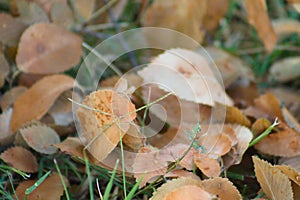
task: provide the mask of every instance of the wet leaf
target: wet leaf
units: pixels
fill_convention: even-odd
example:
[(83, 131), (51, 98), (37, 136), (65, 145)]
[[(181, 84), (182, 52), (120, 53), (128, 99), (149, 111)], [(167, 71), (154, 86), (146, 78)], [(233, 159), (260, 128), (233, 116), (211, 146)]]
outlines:
[(269, 199), (277, 199), (288, 200), (293, 199), (293, 194), (291, 184), (287, 176), (282, 173), (281, 170), (273, 166), (267, 162), (256, 157), (252, 157), (254, 164), (254, 168), (257, 179), (263, 191)]
[(15, 101), (20, 95), (26, 91), (27, 91), (27, 88), (22, 86), (16, 86), (5, 92), (3, 96), (0, 99), (0, 105), (2, 110), (6, 110), (11, 106), (13, 105)]
[(287, 82), (297, 78), (298, 77), (300, 77), (300, 57), (290, 57), (278, 61), (273, 64), (270, 68), (269, 78), (270, 80), (274, 80), (280, 82)]
[[(144, 17), (142, 21), (143, 26), (152, 27), (162, 27), (176, 30), (185, 34), (196, 40), (201, 42), (204, 36), (203, 30), (201, 30), (200, 25), (203, 20), (204, 15), (206, 10), (206, 1), (200, 0), (179, 0), (175, 1), (169, 0), (156, 0), (146, 11)], [(174, 44), (179, 41), (174, 40)], [(176, 18), (173, 17), (176, 16)]]
[(75, 34), (66, 30), (59, 26), (52, 24), (43, 23), (39, 23), (31, 26), (22, 34), (17, 55), (16, 60), (19, 69), (26, 73), (43, 74), (62, 72), (71, 68), (79, 62), (81, 55), (81, 47), (82, 39)]
[(33, 125), (20, 129), (20, 132), (23, 138), (30, 147), (36, 151), (40, 153), (48, 154), (52, 154), (56, 153), (57, 149), (58, 148), (52, 145), (59, 143), (60, 143), (60, 139), (57, 133), (52, 129), (46, 126), (42, 125)]
[[(135, 107), (131, 102), (129, 98), (118, 93), (112, 90), (99, 90), (92, 93), (84, 99), (85, 100), (81, 103), (93, 109), (99, 110), (100, 112), (82, 107), (79, 107), (77, 113), (78, 118), (82, 127), (82, 136), (87, 140), (86, 144), (89, 151), (94, 157), (100, 161), (106, 158), (109, 153), (116, 147), (120, 140), (128, 130), (130, 125), (129, 123), (136, 118)], [(121, 122), (118, 125), (118, 119)], [(121, 118), (119, 117), (124, 116)]]
[[(27, 200), (59, 200), (63, 194), (64, 190), (62, 182), (60, 178), (59, 174), (55, 173), (54, 174), (45, 179), (45, 181), (40, 184), (35, 190), (27, 196)], [(18, 185), (18, 186), (16, 190), (16, 194), (19, 199), (24, 199), (26, 189), (34, 185), (37, 180), (27, 180), (29, 181), (24, 181)], [(69, 183), (66, 177), (63, 177), (64, 181), (68, 187)]]
[(277, 37), (275, 32), (273, 28), (268, 15), (266, 1), (264, 0), (258, 0), (254, 1), (250, 0), (246, 0), (244, 1), (248, 16), (248, 20), (251, 25), (255, 28), (258, 33), (259, 36), (263, 42), (267, 51), (270, 52), (274, 49), (275, 46), (277, 41)]
[(20, 38), (23, 31), (25, 30), (26, 26), (26, 25), (20, 22), (9, 15), (4, 13), (0, 13), (0, 41), (4, 44), (11, 46), (17, 46), (19, 39)]
[(58, 96), (63, 92), (73, 87), (74, 81), (71, 77), (64, 75), (53, 75), (45, 77), (38, 81), (29, 89), (17, 98), (14, 104), (14, 110), (10, 127), (13, 132), (17, 131), (22, 125), (32, 120), (37, 120), (43, 117), (51, 107), (55, 101)]
[[(213, 195), (212, 195), (204, 190), (201, 186), (201, 182), (197, 180), (190, 178), (178, 178), (180, 179), (175, 179), (164, 184), (160, 187), (157, 190), (157, 191), (153, 193), (153, 195), (150, 200), (168, 200), (173, 198), (176, 199), (180, 197), (180, 199), (208, 199), (213, 199)], [(187, 195), (183, 198), (182, 197), (183, 194)], [(193, 196), (194, 193), (197, 196)], [(189, 192), (189, 188), (191, 189)]]
[(218, 178), (208, 179), (201, 181), (201, 187), (206, 191), (218, 197), (223, 200), (239, 200), (243, 198), (237, 189), (233, 184), (233, 183), (228, 180), (227, 178), (223, 178), (217, 177)]
[(38, 165), (36, 157), (28, 150), (22, 147), (18, 146), (14, 147), (12, 147), (2, 153), (1, 152), (0, 158), (5, 162), (9, 164), (13, 167), (19, 170), (26, 172), (33, 173), (38, 171)]
[[(156, 83), (159, 88), (167, 92), (172, 91), (177, 97), (181, 99), (212, 106), (214, 106), (216, 102), (226, 105), (232, 105), (233, 103), (224, 91), (209, 66), (204, 57), (192, 51), (181, 49), (171, 49), (158, 56), (146, 67), (137, 73), (144, 79), (144, 83)], [(212, 87), (215, 91), (211, 92)], [(160, 77), (156, 75), (160, 73)]]

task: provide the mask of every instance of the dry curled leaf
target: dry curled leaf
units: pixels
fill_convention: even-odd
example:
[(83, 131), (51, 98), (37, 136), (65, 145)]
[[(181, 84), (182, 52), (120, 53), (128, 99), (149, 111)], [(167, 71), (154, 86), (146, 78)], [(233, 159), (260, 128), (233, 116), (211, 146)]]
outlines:
[(17, 45), (23, 31), (24, 31), (26, 27), (27, 26), (22, 23), (18, 21), (9, 15), (4, 13), (0, 13), (0, 41), (4, 44), (11, 46), (15, 46)]
[(254, 168), (257, 179), (263, 191), (266, 195), (268, 198), (273, 199), (288, 200), (293, 199), (293, 193), (291, 183), (288, 177), (281, 172), (281, 170), (273, 166), (267, 162), (256, 157), (252, 157), (254, 164)]
[(216, 102), (226, 105), (232, 105), (233, 103), (231, 99), (227, 95), (210, 68), (205, 58), (199, 54), (195, 53), (195, 52), (183, 49), (171, 49), (158, 56), (146, 67), (137, 73), (144, 79), (144, 83), (153, 83), (157, 84), (159, 88), (167, 92), (173, 92), (177, 97), (181, 99), (212, 106), (214, 106)]
[[(200, 29), (200, 25), (203, 19), (205, 13), (206, 7), (206, 1), (200, 0), (179, 0), (175, 1), (171, 0), (156, 0), (146, 11), (142, 21), (143, 26), (156, 27), (161, 27), (173, 29), (177, 31), (181, 32), (189, 36), (195, 40), (201, 42), (204, 36), (204, 32)], [(179, 41), (174, 40), (174, 44)], [(173, 17), (176, 16), (176, 19)]]
[(277, 37), (271, 23), (268, 15), (266, 1), (264, 0), (255, 0), (257, 1), (250, 0), (246, 0), (244, 1), (248, 16), (248, 20), (251, 25), (255, 28), (258, 33), (259, 36), (262, 40), (264, 44), (267, 51), (270, 52), (274, 49), (275, 46), (277, 41)]
[(26, 91), (27, 91), (27, 88), (22, 86), (16, 86), (5, 92), (3, 96), (0, 99), (0, 105), (2, 110), (7, 110), (10, 106), (14, 104), (15, 101), (20, 95)]
[(218, 178), (208, 179), (201, 181), (201, 187), (206, 191), (216, 196), (222, 200), (239, 200), (243, 198), (237, 189), (233, 184), (234, 183), (230, 182), (227, 178), (216, 177)]
[(9, 164), (13, 167), (19, 170), (26, 172), (32, 173), (37, 172), (39, 168), (38, 165), (36, 157), (28, 150), (22, 147), (18, 146), (16, 146), (8, 149), (2, 153), (1, 152), (0, 158), (5, 162)]
[(19, 69), (24, 72), (28, 73), (43, 74), (47, 74), (61, 72), (71, 68), (75, 65), (80, 61), (81, 53), (82, 48), (81, 47), (82, 39), (77, 35), (59, 26), (53, 24), (43, 23), (39, 23), (31, 26), (22, 34), (16, 58), (16, 62)]
[[(54, 173), (43, 181), (33, 192), (28, 195), (26, 199), (31, 200), (60, 200), (64, 192), (64, 188), (61, 180), (59, 174), (55, 173)], [(27, 180), (19, 184), (16, 190), (16, 194), (19, 200), (20, 199), (24, 199), (25, 197), (25, 193), (26, 189), (27, 189), (35, 184), (37, 180)], [(63, 176), (63, 181), (65, 182), (66, 186), (69, 186), (69, 182), (66, 177)]]
[(57, 151), (57, 147), (53, 146), (55, 144), (60, 143), (60, 139), (58, 135), (54, 130), (49, 127), (42, 125), (31, 125), (31, 126), (20, 129), (20, 133), (22, 137), (31, 148), (40, 153), (49, 154), (53, 154)]
[(212, 158), (211, 158), (206, 154), (201, 153), (197, 153), (195, 154), (194, 155), (194, 161), (196, 165), (201, 171), (202, 173), (208, 177), (217, 177), (219, 176), (221, 172), (221, 168), (219, 162), (216, 160)]
[[(205, 191), (201, 186), (201, 181), (190, 178), (178, 178), (180, 179), (175, 179), (164, 184), (156, 190), (150, 200), (157, 200), (186, 199), (202, 199), (206, 200), (213, 199), (213, 195)], [(182, 197), (183, 193), (186, 196)]]
[(74, 79), (68, 76), (64, 75), (54, 75), (45, 77), (38, 81), (29, 89), (17, 98), (14, 104), (14, 109), (10, 127), (13, 132), (17, 131), (22, 125), (32, 120), (38, 120), (44, 116), (51, 107), (55, 101), (58, 96), (64, 91), (72, 88), (74, 83)]
[(129, 123), (134, 120), (136, 116), (134, 103), (133, 105), (129, 98), (118, 93), (112, 90), (99, 90), (94, 92), (89, 95), (83, 100), (82, 104), (89, 107), (93, 109), (99, 110), (99, 112), (89, 109), (83, 107), (79, 107), (77, 111), (77, 115), (81, 125), (82, 129), (82, 135), (86, 141), (85, 145), (87, 145), (89, 151), (97, 160), (101, 161), (106, 158), (109, 153), (116, 147), (120, 140), (128, 130), (130, 126)]
[(297, 57), (291, 57), (280, 60), (276, 62), (270, 67), (269, 74), (269, 80), (274, 80), (280, 82), (287, 82), (297, 78), (300, 77), (300, 69), (299, 65), (300, 61), (300, 57), (299, 56)]

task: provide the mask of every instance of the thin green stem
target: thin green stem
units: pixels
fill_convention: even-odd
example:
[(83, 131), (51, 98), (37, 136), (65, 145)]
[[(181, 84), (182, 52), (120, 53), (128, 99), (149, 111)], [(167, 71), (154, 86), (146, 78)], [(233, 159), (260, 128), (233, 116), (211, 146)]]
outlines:
[(65, 183), (64, 179), (62, 175), (59, 167), (57, 163), (56, 159), (54, 159), (54, 163), (57, 171), (59, 175), (61, 181), (65, 192), (66, 198), (68, 200), (70, 200), (69, 194), (67, 188), (66, 184)]

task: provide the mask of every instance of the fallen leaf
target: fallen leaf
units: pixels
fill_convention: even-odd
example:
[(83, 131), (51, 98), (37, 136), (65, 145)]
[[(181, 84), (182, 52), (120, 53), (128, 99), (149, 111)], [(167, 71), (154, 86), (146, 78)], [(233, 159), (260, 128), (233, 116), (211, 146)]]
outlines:
[(207, 7), (203, 23), (206, 30), (209, 31), (213, 31), (219, 24), (220, 20), (224, 17), (228, 10), (230, 4), (230, 0), (208, 0), (206, 8)]
[[(200, 198), (197, 198), (193, 197), (193, 192), (201, 197), (200, 199), (208, 199), (213, 199), (213, 196), (209, 193), (202, 189), (200, 181), (190, 178), (178, 178), (180, 179), (175, 179), (167, 182), (160, 187), (154, 192), (152, 198), (151, 196), (150, 200), (166, 200), (172, 198), (170, 197), (176, 198), (176, 191), (178, 191), (178, 195), (182, 195), (184, 194), (189, 195), (180, 199), (190, 199), (189, 197), (191, 197), (191, 199), (198, 199)], [(189, 185), (192, 188), (190, 192), (188, 192)], [(168, 195), (172, 194), (171, 195), (171, 196)], [(188, 193), (190, 194), (185, 194)]]
[(65, 0), (34, 0), (32, 1), (36, 2), (49, 16), (50, 14), (51, 9), (55, 3), (62, 3), (66, 4), (68, 2)]
[(33, 74), (25, 73), (21, 73), (18, 79), (19, 86), (23, 86), (29, 88), (33, 85), (39, 80), (47, 76), (46, 74)]
[(287, 165), (291, 167), (296, 170), (296, 171), (300, 173), (300, 156), (296, 156), (294, 157), (284, 157), (279, 159), (278, 164), (283, 165)]
[[(231, 84), (235, 82), (238, 78), (242, 78), (247, 80), (251, 80), (255, 79), (253, 73), (248, 65), (241, 59), (240, 58), (230, 54), (227, 52), (219, 48), (212, 46), (206, 46), (208, 47), (198, 49), (197, 52), (201, 53), (201, 55), (205, 55), (207, 54), (212, 58), (207, 60), (211, 68), (217, 67), (224, 83), (224, 86), (227, 87)], [(221, 1), (219, 0), (215, 0), (211, 1), (211, 0), (207, 2), (211, 2), (214, 4), (218, 2), (218, 6), (223, 6), (223, 4), (217, 1)], [(215, 9), (208, 9), (208, 12), (213, 11), (215, 15), (219, 15), (218, 14)], [(227, 2), (228, 0), (224, 1)]]
[(9, 15), (4, 13), (0, 13), (0, 40), (3, 44), (11, 46), (17, 46), (18, 43), (22, 33), (26, 28), (26, 25), (20, 22)]
[(217, 160), (210, 157), (206, 154), (201, 153), (198, 153), (194, 154), (194, 161), (196, 165), (201, 171), (205, 176), (210, 177), (217, 177), (219, 176), (221, 172), (221, 168), (219, 163)]
[(197, 186), (193, 185), (189, 185), (187, 186), (183, 186), (179, 188), (178, 187), (175, 191), (171, 191), (169, 194), (168, 193), (164, 199), (165, 200), (180, 200), (184, 199), (195, 200), (199, 200), (199, 199), (203, 200), (207, 199), (208, 200), (213, 199), (212, 195), (207, 192), (201, 188)]
[(138, 127), (134, 126), (135, 125), (130, 125), (130, 127), (128, 131), (126, 133), (122, 139), (123, 143), (129, 147), (134, 150), (138, 150), (139, 149), (143, 146), (144, 146), (145, 142), (146, 139), (144, 135), (142, 135)]
[(296, 34), (300, 35), (300, 22), (294, 19), (277, 19), (272, 22), (275, 32), (278, 37), (282, 37), (293, 34), (294, 33), (298, 33)]
[[(5, 80), (8, 75), (10, 71), (10, 67), (3, 54), (0, 51), (0, 88), (5, 84)], [(1, 17), (0, 15), (0, 19), (1, 21)], [(0, 25), (1, 27), (1, 23)]]
[(56, 153), (57, 149), (58, 148), (52, 145), (59, 143), (60, 143), (60, 139), (58, 135), (54, 130), (49, 127), (42, 125), (33, 125), (20, 129), (20, 133), (22, 137), (31, 148), (40, 153), (47, 154), (52, 154)]
[(225, 200), (239, 200), (243, 198), (237, 189), (233, 184), (234, 183), (230, 182), (227, 178), (216, 177), (218, 178), (208, 179), (201, 181), (201, 187), (206, 191), (216, 196), (220, 199)]
[(62, 72), (71, 68), (75, 65), (80, 61), (82, 48), (81, 46), (82, 40), (79, 36), (59, 26), (52, 24), (43, 23), (39, 23), (31, 26), (22, 34), (16, 58), (16, 62), (19, 69), (26, 73), (43, 74), (48, 74), (53, 73)]
[[(200, 25), (203, 19), (206, 9), (206, 1), (200, 0), (179, 0), (175, 1), (169, 0), (156, 0), (146, 11), (143, 18), (142, 22), (143, 26), (150, 27), (162, 27), (176, 30), (189, 36), (195, 40), (201, 42), (204, 36), (204, 32), (201, 30)], [(179, 41), (173, 40), (174, 44)]]
[(173, 170), (164, 175), (164, 177), (169, 178), (191, 178), (197, 180), (199, 180), (200, 182), (200, 180), (199, 176), (198, 176), (192, 172), (184, 170), (185, 169), (176, 169), (174, 170)]
[(0, 114), (0, 146), (5, 146), (13, 141), (14, 136), (10, 131), (10, 124), (11, 118), (13, 111), (11, 107)]
[(256, 137), (262, 133), (269, 127), (273, 124), (268, 120), (264, 118), (260, 118), (256, 120), (252, 125), (251, 129), (253, 133), (254, 137)]
[(67, 28), (70, 28), (73, 23), (74, 25), (74, 18), (73, 13), (71, 9), (66, 2), (54, 2), (51, 8), (50, 14), (52, 22), (57, 25)]
[(243, 126), (250, 127), (251, 123), (249, 119), (236, 107), (227, 106), (226, 109), (226, 113), (225, 122), (228, 123), (243, 125)]
[[(120, 140), (129, 129), (129, 123), (134, 120), (136, 116), (134, 103), (133, 105), (129, 98), (121, 95), (116, 92), (112, 90), (99, 90), (92, 93), (83, 100), (82, 104), (91, 108), (101, 110), (99, 112), (82, 107), (79, 107), (77, 111), (77, 116), (80, 122), (82, 128), (81, 133), (86, 140), (87, 149), (97, 160), (101, 161), (106, 158), (109, 153), (116, 147)], [(117, 123), (119, 119), (120, 124)]]
[[(287, 82), (295, 79), (299, 77), (300, 77), (300, 69), (299, 65), (300, 61), (300, 57), (288, 57), (290, 58), (285, 58), (274, 63), (273, 64), (270, 68), (269, 72), (269, 79), (270, 81), (274, 80), (280, 82)], [(282, 67), (283, 65), (284, 67), (284, 68)]]
[(289, 179), (290, 179), (299, 186), (300, 186), (300, 173), (296, 171), (296, 170), (289, 166), (285, 165), (275, 165), (277, 166), (273, 166), (281, 170), (281, 172), (289, 177)]
[(37, 3), (24, 0), (18, 0), (20, 1), (16, 1), (16, 3), (20, 17), (20, 20), (24, 23), (28, 25), (32, 25), (36, 23), (40, 23), (43, 22), (48, 23), (49, 21), (48, 17), (46, 13)]
[(26, 91), (27, 91), (27, 88), (22, 86), (17, 86), (10, 89), (11, 90), (6, 91), (0, 99), (0, 105), (2, 110), (4, 111), (8, 109), (9, 107), (13, 105), (15, 101), (20, 95)]
[[(59, 174), (55, 173), (54, 173), (43, 181), (35, 190), (28, 195), (27, 194), (27, 199), (30, 200), (59, 200), (63, 194), (64, 192), (64, 188), (61, 180)], [(37, 180), (27, 180), (19, 184), (16, 190), (16, 194), (19, 200), (20, 199), (25, 199), (25, 193), (26, 189), (27, 189), (35, 184)], [(63, 176), (63, 181), (65, 182), (66, 186), (69, 186), (69, 182), (66, 177)]]
[[(156, 57), (149, 65), (138, 72), (138, 73), (143, 79), (145, 84), (153, 83), (157, 84), (159, 88), (167, 92), (171, 92), (179, 98), (185, 100), (212, 106), (217, 102), (221, 104), (232, 106), (233, 102), (227, 95), (210, 68), (205, 58), (195, 52), (183, 49), (171, 49)], [(160, 77), (156, 75), (160, 73)]]
[(74, 81), (71, 77), (64, 75), (53, 75), (45, 77), (38, 81), (29, 89), (17, 98), (14, 104), (14, 109), (10, 127), (12, 132), (16, 131), (24, 124), (32, 120), (37, 120), (44, 116), (53, 104), (58, 96), (64, 91), (69, 89), (73, 87)]
[(71, 3), (73, 3), (74, 8), (76, 12), (77, 17), (79, 20), (80, 21), (84, 22), (89, 20), (92, 15), (95, 8), (95, 0), (75, 0)]
[(77, 137), (67, 137), (63, 142), (52, 145), (58, 148), (63, 152), (68, 154), (72, 156), (78, 157), (84, 159), (83, 150), (84, 150), (84, 146), (81, 140)]
[(249, 24), (250, 23), (255, 28), (258, 33), (259, 36), (262, 40), (264, 44), (267, 51), (270, 52), (274, 49), (275, 46), (277, 41), (277, 37), (270, 20), (268, 15), (266, 1), (264, 0), (258, 0), (254, 1), (250, 0), (245, 0), (244, 3), (247, 11)]
[(286, 157), (290, 157), (300, 155), (300, 134), (290, 128), (286, 128), (286, 129), (279, 132), (273, 133), (268, 135), (256, 144), (254, 147), (262, 153), (270, 155)]
[(285, 106), (282, 110), (282, 113), (285, 121), (289, 127), (294, 129), (295, 130), (299, 133), (300, 133), (300, 124), (297, 120), (289, 111), (290, 110), (285, 109), (287, 108)]
[(18, 146), (14, 147), (12, 147), (1, 153), (0, 158), (5, 162), (9, 164), (13, 167), (24, 172), (27, 172), (32, 173), (37, 172), (39, 168), (38, 165), (36, 157), (28, 150), (22, 147)]
[(293, 194), (292, 190), (291, 183), (287, 176), (282, 173), (281, 170), (273, 166), (267, 162), (258, 158), (253, 156), (252, 158), (254, 163), (254, 170), (258, 181), (263, 191), (269, 199), (277, 199), (288, 200), (293, 199)]

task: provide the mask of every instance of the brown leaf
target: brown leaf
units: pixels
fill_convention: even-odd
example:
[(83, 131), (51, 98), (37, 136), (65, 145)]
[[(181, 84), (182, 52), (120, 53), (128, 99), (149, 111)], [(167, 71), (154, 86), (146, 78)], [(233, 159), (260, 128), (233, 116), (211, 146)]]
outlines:
[(54, 144), (54, 146), (58, 148), (63, 152), (68, 154), (72, 156), (75, 156), (80, 158), (84, 158), (83, 152), (84, 146), (80, 140), (79, 138), (75, 137), (68, 137), (68, 138), (64, 140), (64, 141), (60, 143)]
[(278, 37), (282, 37), (293, 34), (294, 33), (298, 33), (296, 34), (300, 35), (300, 22), (295, 19), (280, 19), (282, 18), (272, 21), (275, 32)]
[[(227, 95), (210, 68), (205, 58), (199, 54), (185, 49), (172, 49), (164, 52), (154, 59), (149, 65), (138, 72), (139, 75), (144, 79), (144, 83), (156, 83), (158, 87), (166, 92), (172, 92), (179, 98), (185, 100), (212, 106), (214, 106), (216, 102), (225, 105), (232, 106), (233, 103), (229, 96)], [(156, 75), (160, 73), (160, 77)]]
[(9, 15), (4, 13), (0, 13), (0, 41), (4, 44), (11, 46), (17, 46), (19, 39), (20, 38), (23, 31), (24, 31), (26, 27), (27, 26), (22, 23), (16, 20), (12, 17)]
[[(88, 149), (93, 156), (98, 160), (101, 161), (106, 158), (109, 153), (116, 147), (120, 140), (124, 135), (129, 128), (129, 123), (136, 118), (135, 107), (128, 97), (123, 96), (112, 90), (99, 90), (92, 93), (84, 99), (83, 104), (91, 108), (100, 110), (100, 112), (94, 111), (83, 107), (79, 107), (77, 111), (77, 115), (79, 120), (82, 127), (82, 135), (86, 140), (86, 145), (88, 145)], [(118, 125), (118, 119), (121, 122)], [(121, 118), (119, 117), (124, 116)]]
[(281, 170), (283, 174), (287, 175), (289, 178), (290, 179), (299, 186), (300, 186), (300, 173), (296, 171), (296, 170), (289, 166), (285, 165), (278, 165), (273, 167), (276, 167)]
[(282, 110), (283, 116), (285, 121), (289, 127), (294, 129), (295, 130), (299, 133), (300, 133), (300, 124), (294, 116), (284, 107)]
[(277, 199), (288, 200), (293, 199), (293, 194), (291, 184), (287, 176), (282, 173), (281, 170), (273, 166), (267, 162), (253, 156), (252, 158), (254, 163), (254, 168), (257, 179), (261, 187), (268, 198), (273, 199)]
[(262, 133), (269, 127), (272, 125), (270, 121), (264, 118), (260, 118), (256, 120), (252, 125), (251, 129), (253, 133), (254, 137), (256, 137)]
[(24, 148), (19, 146), (14, 147), (10, 148), (2, 153), (1, 152), (0, 158), (5, 162), (9, 164), (13, 167), (19, 170), (26, 172), (32, 173), (37, 172), (39, 168), (38, 167), (37, 159), (36, 158), (31, 152)]
[(243, 125), (243, 126), (250, 127), (251, 123), (249, 119), (236, 107), (227, 106), (226, 109), (226, 115), (225, 122), (228, 123)]
[[(10, 71), (10, 67), (3, 53), (0, 50), (0, 88), (5, 84), (5, 80), (8, 75)], [(1, 14), (0, 16), (0, 21), (1, 19)], [(0, 25), (1, 27), (1, 23)]]
[(265, 0), (255, 0), (257, 1), (250, 0), (246, 0), (244, 1), (248, 16), (248, 20), (251, 25), (255, 28), (258, 33), (259, 36), (262, 40), (264, 44), (267, 51), (270, 52), (274, 49), (275, 46), (277, 41), (277, 37), (270, 21), (267, 10), (267, 6)]
[(65, 0), (32, 0), (35, 2), (40, 6), (42, 7), (45, 12), (49, 15), (50, 13), (51, 8), (52, 8), (55, 3), (65, 3), (66, 5), (67, 1)]
[(206, 154), (201, 153), (197, 153), (195, 154), (194, 155), (194, 161), (196, 165), (202, 172), (202, 173), (208, 177), (217, 177), (219, 176), (221, 172), (221, 168), (219, 162), (216, 160), (212, 158), (211, 158)]
[(5, 92), (3, 96), (0, 99), (0, 105), (2, 110), (6, 110), (11, 106), (13, 105), (15, 101), (20, 95), (26, 91), (27, 91), (27, 88), (22, 86), (16, 86)]
[(64, 75), (54, 75), (48, 76), (43, 78), (35, 83), (32, 87), (17, 98), (14, 104), (14, 110), (10, 126), (12, 131), (13, 132), (17, 131), (22, 125), (32, 120), (37, 120), (44, 116), (50, 108), (58, 96), (64, 91), (69, 89), (73, 87), (74, 81), (71, 77)]
[(296, 170), (296, 171), (300, 173), (300, 156), (296, 156), (294, 157), (290, 157), (280, 158), (278, 163), (281, 165), (287, 165), (291, 167)]
[(74, 0), (73, 3), (73, 5), (75, 9), (77, 16), (77, 17), (79, 20), (80, 21), (85, 21), (89, 20), (92, 15), (95, 8), (95, 0)]
[(200, 200), (198, 199), (204, 200), (208, 200), (213, 199), (212, 195), (207, 192), (201, 188), (197, 186), (193, 185), (189, 185), (187, 186), (183, 186), (179, 188), (174, 191), (172, 191), (168, 194), (166, 196), (164, 199), (165, 200), (180, 200), (184, 199), (195, 200)]
[(294, 129), (287, 128), (286, 129), (279, 132), (270, 134), (260, 141), (254, 146), (256, 149), (265, 154), (277, 156), (288, 157), (297, 156), (295, 155), (300, 155), (300, 134), (293, 130)]
[(228, 10), (230, 4), (230, 0), (208, 0), (207, 2), (207, 6), (206, 13), (204, 19), (204, 26), (206, 30), (211, 31), (215, 29), (219, 24), (220, 20), (224, 17)]
[(25, 73), (21, 73), (19, 77), (17, 78), (19, 78), (19, 82), (18, 82), (20, 86), (23, 86), (28, 88), (35, 84), (37, 81), (47, 76), (46, 74), (33, 74)]
[(191, 178), (197, 180), (199, 180), (200, 182), (200, 180), (199, 176), (198, 176), (192, 172), (184, 170), (185, 169), (176, 169), (174, 170), (173, 170), (164, 175), (164, 177), (169, 178)]
[[(269, 72), (269, 80), (281, 82), (287, 82), (295, 79), (299, 77), (300, 75), (300, 69), (299, 65), (300, 61), (300, 57), (299, 56), (297, 57), (293, 57), (285, 58), (274, 63), (273, 64), (270, 68)], [(283, 65), (284, 67), (284, 68), (282, 67)]]
[[(180, 179), (175, 179), (167, 182), (160, 187), (154, 192), (152, 198), (151, 196), (150, 200), (166, 200), (171, 198), (172, 197), (177, 199), (176, 195), (177, 196), (182, 198), (180, 199), (213, 199), (213, 196), (209, 193), (204, 190), (201, 186), (201, 181), (190, 178), (178, 178)], [(197, 195), (202, 198), (195, 198), (192, 193), (198, 194)], [(183, 198), (178, 195), (182, 195), (184, 194), (188, 195)], [(190, 185), (191, 191), (189, 192), (188, 193), (189, 187)]]
[(4, 146), (11, 143), (13, 141), (14, 137), (14, 136), (10, 131), (10, 125), (11, 117), (13, 112), (12, 108), (5, 110), (4, 112), (0, 114), (0, 146)]
[(61, 72), (67, 70), (71, 68), (79, 62), (81, 55), (82, 50), (81, 45), (82, 41), (80, 37), (73, 33), (66, 30), (59, 26), (52, 24), (43, 23), (39, 23), (31, 26), (22, 34), (16, 59), (17, 64), (19, 69), (27, 73), (44, 74), (54, 73)]
[(60, 142), (60, 139), (57, 133), (52, 129), (46, 126), (42, 125), (34, 125), (20, 129), (20, 132), (23, 138), (30, 147), (36, 151), (40, 153), (49, 154), (54, 154), (57, 150), (57, 148), (52, 144), (56, 144)]
[(255, 105), (258, 109), (267, 114), (268, 114), (271, 119), (272, 120), (274, 120), (276, 118), (277, 118), (282, 121), (284, 120), (280, 106), (280, 102), (278, 100), (273, 94), (269, 93), (265, 94), (256, 99), (255, 100)]
[[(169, 0), (156, 0), (146, 11), (144, 17), (142, 21), (143, 26), (156, 27), (161, 27), (173, 29), (177, 31), (181, 32), (189, 36), (197, 41), (201, 42), (204, 36), (204, 32), (200, 29), (200, 25), (203, 19), (206, 9), (206, 1), (200, 0), (179, 0), (175, 1)], [(179, 42), (175, 40), (174, 43)]]
[(138, 127), (133, 126), (135, 125), (130, 125), (130, 127), (128, 131), (126, 133), (122, 139), (123, 143), (131, 148), (131, 149), (136, 150), (140, 149), (145, 143), (145, 139), (146, 139), (144, 135), (142, 134), (141, 133)]
[[(28, 195), (27, 194), (27, 199), (30, 200), (59, 200), (63, 194), (64, 192), (64, 188), (61, 180), (59, 174), (55, 173), (54, 174), (45, 179), (33, 192)], [(24, 199), (25, 197), (25, 193), (26, 189), (32, 186), (36, 183), (37, 180), (27, 180), (29, 181), (24, 181), (17, 186), (16, 193), (18, 199)], [(63, 177), (64, 181), (67, 186), (69, 186), (69, 183), (66, 177)]]
[(223, 178), (217, 177), (218, 178), (208, 179), (201, 181), (201, 187), (206, 191), (217, 196), (219, 198), (223, 200), (238, 200), (242, 199), (242, 197), (239, 192), (233, 184), (227, 178)]

